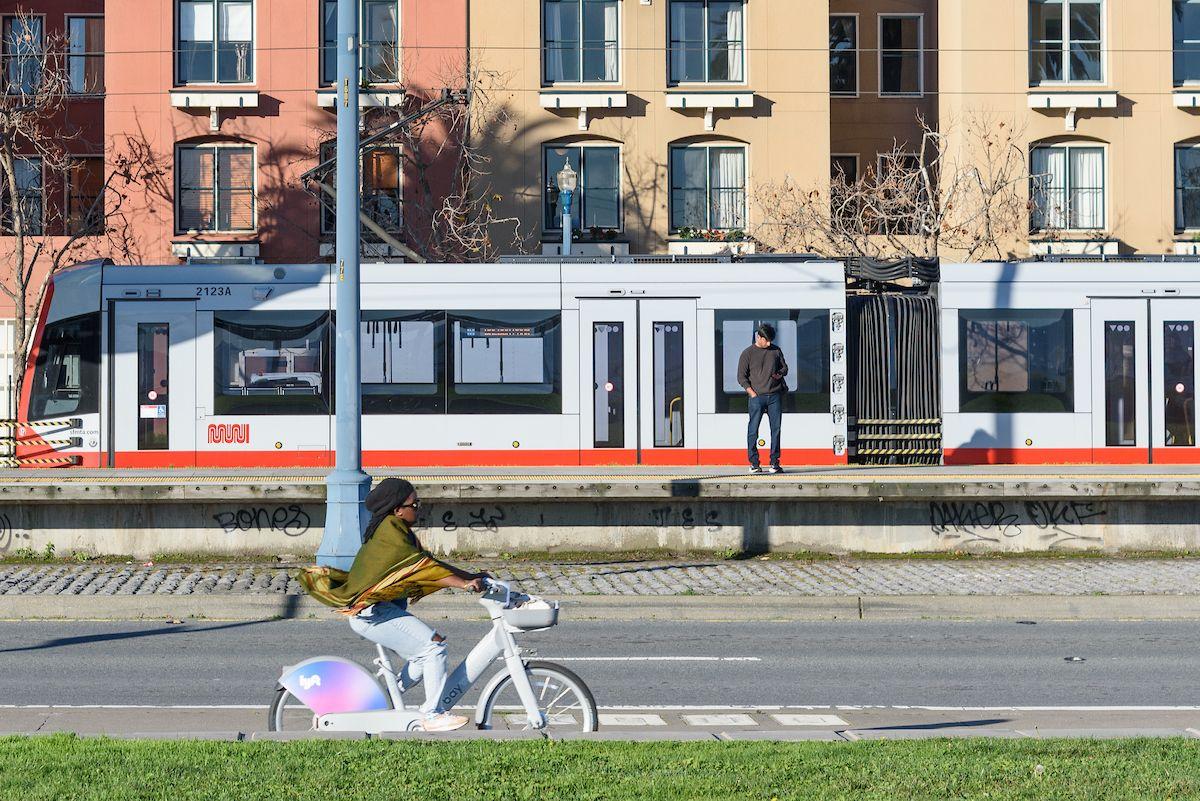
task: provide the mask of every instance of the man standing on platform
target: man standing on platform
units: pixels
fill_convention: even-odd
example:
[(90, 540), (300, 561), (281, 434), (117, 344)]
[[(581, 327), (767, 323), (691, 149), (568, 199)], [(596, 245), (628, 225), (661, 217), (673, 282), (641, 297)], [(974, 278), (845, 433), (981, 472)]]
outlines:
[(786, 390), (785, 378), (788, 368), (783, 353), (773, 342), (776, 334), (774, 327), (763, 322), (756, 328), (754, 344), (744, 350), (739, 359), (738, 370), (738, 380), (749, 396), (749, 425), (747, 437), (748, 456), (751, 473), (764, 473), (760, 461), (757, 442), (763, 413), (768, 417), (771, 436), (770, 459), (772, 473), (783, 473), (780, 463), (780, 443), (783, 394)]

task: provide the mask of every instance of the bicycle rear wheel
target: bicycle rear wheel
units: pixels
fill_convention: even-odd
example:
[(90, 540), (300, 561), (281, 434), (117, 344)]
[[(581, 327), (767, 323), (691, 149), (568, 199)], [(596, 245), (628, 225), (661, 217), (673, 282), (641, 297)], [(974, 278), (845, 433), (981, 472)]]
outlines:
[(268, 731), (275, 732), (295, 732), (316, 730), (316, 715), (289, 691), (283, 687), (277, 687), (273, 701), (268, 710)]
[[(594, 732), (598, 727), (598, 714), (595, 701), (590, 690), (581, 678), (566, 668), (549, 662), (529, 661), (526, 665), (526, 671), (540, 711), (546, 716), (548, 733), (573, 731)], [(479, 729), (530, 729), (526, 712), (510, 675), (506, 675), (487, 697), (479, 700), (481, 711)]]

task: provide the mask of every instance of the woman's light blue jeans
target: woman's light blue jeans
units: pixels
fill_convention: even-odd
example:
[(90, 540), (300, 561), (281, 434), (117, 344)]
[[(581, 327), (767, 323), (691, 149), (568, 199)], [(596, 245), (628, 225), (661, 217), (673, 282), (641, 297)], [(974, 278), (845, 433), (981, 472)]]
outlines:
[(444, 711), (440, 703), (447, 675), (447, 652), (445, 640), (436, 640), (437, 632), (409, 612), (405, 601), (393, 601), (374, 604), (349, 619), (350, 627), (359, 635), (394, 651), (407, 661), (398, 677), (402, 688), (406, 690), (420, 681), (424, 682), (425, 702), (420, 708), (425, 714), (436, 714)]

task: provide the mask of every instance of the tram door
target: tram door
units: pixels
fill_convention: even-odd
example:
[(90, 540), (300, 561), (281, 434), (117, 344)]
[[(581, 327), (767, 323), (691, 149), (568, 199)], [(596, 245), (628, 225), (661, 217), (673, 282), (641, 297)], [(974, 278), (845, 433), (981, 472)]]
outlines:
[(1149, 346), (1148, 302), (1144, 300), (1124, 299), (1096, 300), (1091, 305), (1092, 374), (1095, 378), (1092, 388), (1092, 427), (1093, 461), (1106, 464), (1146, 464), (1150, 455)]
[(580, 300), (581, 384), (581, 441), (584, 464), (697, 465), (698, 461), (696, 310), (695, 300), (657, 299)]
[(1198, 447), (1196, 403), (1197, 369), (1196, 349), (1197, 341), (1197, 327), (1200, 322), (1200, 299), (1174, 299), (1150, 300), (1150, 344), (1149, 419), (1152, 460), (1157, 463), (1193, 464), (1200, 463), (1200, 451)]
[(109, 465), (119, 467), (196, 466), (196, 338), (195, 303), (183, 301), (119, 301), (114, 304), (114, 335), (110, 347), (110, 396)]

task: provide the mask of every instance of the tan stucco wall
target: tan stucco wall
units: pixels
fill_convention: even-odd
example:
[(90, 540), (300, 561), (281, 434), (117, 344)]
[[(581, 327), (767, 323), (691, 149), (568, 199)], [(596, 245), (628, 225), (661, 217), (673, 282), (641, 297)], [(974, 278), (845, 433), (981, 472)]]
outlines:
[[(494, 142), (480, 141), (491, 159), (489, 181), (503, 197), (496, 212), (520, 217), (530, 250), (540, 250), (542, 207), (542, 144), (612, 140), (622, 145), (623, 220), (632, 253), (665, 252), (669, 235), (667, 156), (671, 143), (732, 141), (748, 144), (749, 228), (756, 220), (753, 198), (756, 183), (788, 176), (808, 186), (829, 180), (828, 3), (791, 0), (751, 0), (746, 10), (747, 81), (729, 89), (757, 93), (752, 112), (717, 110), (715, 132), (705, 133), (702, 110), (684, 113), (666, 108), (668, 0), (654, 0), (649, 6), (630, 0), (621, 1), (619, 85), (576, 85), (572, 88), (622, 90), (629, 94), (627, 109), (593, 113), (589, 131), (580, 133), (575, 111), (554, 112), (540, 108), (541, 72), (541, 0), (471, 0), (470, 34), (472, 53), (480, 67), (502, 73), (507, 87), (501, 98), (511, 116)], [(722, 89), (729, 85), (699, 85), (680, 88)]]
[[(1107, 144), (1106, 219), (1111, 236), (1120, 241), (1122, 252), (1171, 253), (1174, 234), (1173, 192), (1174, 144), (1200, 136), (1200, 115), (1172, 107), (1172, 18), (1169, 2), (1150, 3), (1145, 0), (1105, 0), (1107, 67), (1103, 86), (1064, 86), (1068, 89), (1114, 90), (1119, 93), (1116, 110), (1078, 111), (1076, 132), (1067, 132), (1063, 110), (1039, 111), (1029, 110), (1028, 4), (1022, 0), (1003, 2), (943, 2), (940, 21), (942, 99), (939, 114), (944, 128), (959, 123), (971, 114), (983, 113), (1016, 124), (1025, 145), (1042, 141), (1093, 141)], [(1026, 250), (1026, 241), (1013, 241), (1010, 248), (1019, 254)]]

